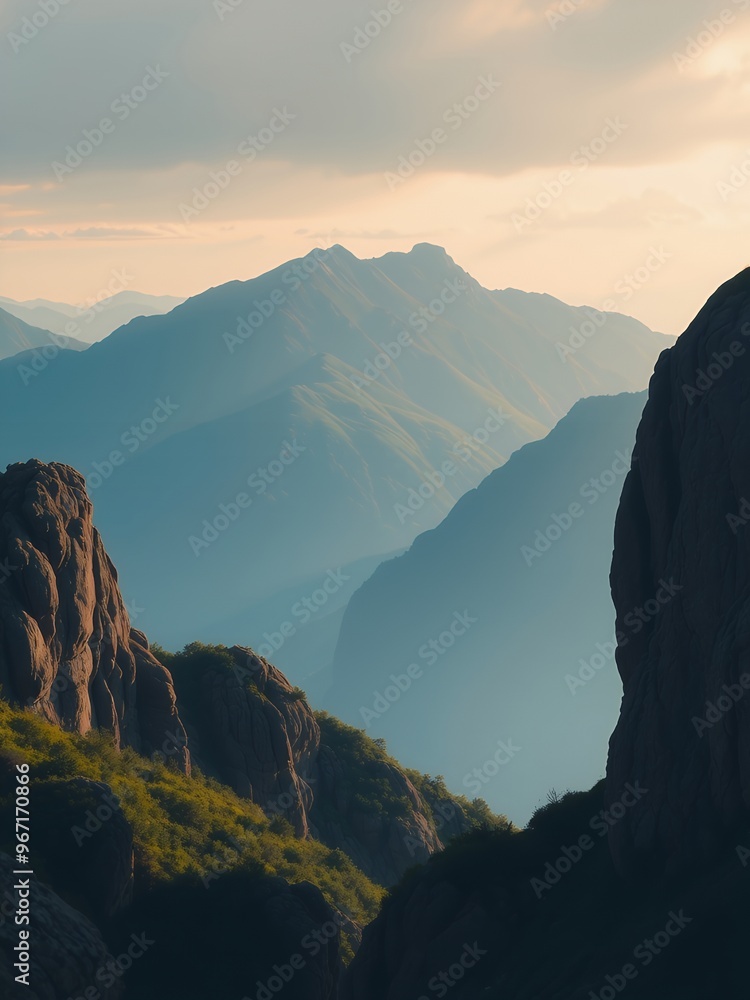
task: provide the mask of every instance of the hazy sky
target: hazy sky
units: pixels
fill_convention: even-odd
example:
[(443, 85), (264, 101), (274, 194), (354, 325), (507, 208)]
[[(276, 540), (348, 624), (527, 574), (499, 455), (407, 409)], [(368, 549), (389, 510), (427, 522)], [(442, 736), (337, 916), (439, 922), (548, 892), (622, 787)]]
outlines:
[(663, 332), (679, 333), (714, 287), (748, 263), (746, 232), (750, 205), (750, 0), (389, 0), (66, 0), (3, 0), (0, 22), (4, 50), (1, 66), (0, 293), (21, 300), (38, 296), (76, 303), (107, 287), (113, 271), (126, 270), (132, 289), (185, 296), (234, 278), (248, 278), (315, 247), (340, 242), (360, 256), (375, 256), (425, 241), (438, 243), (485, 285), (551, 292), (569, 302), (599, 306), (607, 299)]

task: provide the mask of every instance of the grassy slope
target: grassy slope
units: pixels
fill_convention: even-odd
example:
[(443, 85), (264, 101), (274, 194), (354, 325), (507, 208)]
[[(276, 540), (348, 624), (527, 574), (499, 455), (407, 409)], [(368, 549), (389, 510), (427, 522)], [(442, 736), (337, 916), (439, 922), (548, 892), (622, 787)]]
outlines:
[[(33, 784), (82, 776), (110, 784), (134, 830), (138, 888), (145, 889), (164, 884), (182, 875), (200, 880), (221, 867), (243, 868), (283, 877), (293, 883), (308, 880), (319, 887), (329, 901), (359, 923), (367, 923), (375, 916), (384, 891), (368, 880), (343, 853), (315, 842), (298, 840), (285, 820), (269, 820), (258, 806), (239, 798), (230, 789), (199, 774), (189, 778), (158, 763), (154, 763), (129, 750), (118, 752), (106, 735), (94, 733), (84, 737), (64, 732), (27, 712), (16, 711), (0, 700), (0, 756), (19, 757), (30, 764)], [(11, 826), (3, 823), (0, 849), (9, 849)], [(43, 816), (35, 816), (35, 822), (43, 822)], [(43, 875), (43, 858), (38, 868)]]

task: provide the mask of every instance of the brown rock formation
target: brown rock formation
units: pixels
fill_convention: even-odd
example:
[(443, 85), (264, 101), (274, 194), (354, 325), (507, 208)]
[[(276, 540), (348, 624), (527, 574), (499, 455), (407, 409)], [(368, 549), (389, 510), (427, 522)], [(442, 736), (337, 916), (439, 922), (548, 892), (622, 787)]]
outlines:
[[(281, 816), (291, 823), (299, 837), (313, 837), (345, 852), (370, 877), (384, 885), (394, 884), (409, 867), (425, 861), (443, 845), (430, 820), (431, 810), (406, 775), (387, 761), (368, 762), (365, 766), (342, 760), (334, 749), (325, 745), (317, 719), (304, 698), (276, 668), (247, 648), (236, 646), (228, 651), (232, 664), (216, 656), (188, 670), (200, 676), (187, 678), (179, 668), (174, 675), (180, 702), (188, 722), (191, 745), (195, 761), (243, 796), (257, 802), (270, 817)], [(367, 777), (378, 782), (388, 800), (402, 803), (398, 815), (382, 808), (383, 802), (364, 802), (357, 792), (358, 767), (367, 766)], [(450, 820), (455, 824), (457, 809)]]
[(34, 461), (10, 466), (0, 479), (0, 685), (7, 699), (26, 706), (63, 728), (84, 733), (95, 727), (113, 731), (118, 746), (130, 746), (149, 755), (170, 739), (179, 743), (175, 757), (182, 770), (189, 771), (189, 757), (169, 672), (150, 654), (144, 638), (132, 629), (117, 582), (117, 575), (92, 521), (92, 508), (82, 476), (67, 466)]
[(426, 862), (432, 854), (444, 847), (429, 820), (426, 804), (407, 776), (397, 768), (386, 762), (369, 765), (371, 776), (384, 782), (391, 795), (409, 803), (400, 815), (389, 815), (381, 810), (376, 802), (363, 803), (353, 794), (345, 766), (332, 749), (322, 746), (316, 760), (315, 775), (315, 800), (312, 815), (315, 836), (327, 844), (342, 849), (368, 877), (386, 886), (392, 885), (412, 866)]
[(240, 795), (256, 802), (262, 807), (283, 815), (293, 826), (300, 837), (310, 836), (308, 814), (313, 798), (310, 781), (320, 741), (319, 728), (311, 710), (280, 671), (249, 649), (236, 646), (230, 651), (234, 661), (234, 670), (210, 666), (199, 677), (200, 720), (195, 730), (199, 759), (203, 746), (207, 749), (220, 777)]

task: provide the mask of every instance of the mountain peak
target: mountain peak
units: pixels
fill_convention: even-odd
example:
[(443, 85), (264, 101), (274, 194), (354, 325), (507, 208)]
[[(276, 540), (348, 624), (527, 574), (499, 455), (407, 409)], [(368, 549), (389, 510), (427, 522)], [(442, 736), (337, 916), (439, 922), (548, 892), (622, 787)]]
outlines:
[(426, 242), (421, 242), (413, 246), (410, 255), (437, 260), (451, 259), (443, 246)]
[(438, 245), (427, 242), (422, 242), (414, 245), (410, 251), (404, 252), (392, 251), (377, 259), (379, 263), (383, 261), (393, 261), (400, 260), (419, 264), (423, 266), (438, 267), (444, 268), (446, 265), (457, 266), (444, 248)]

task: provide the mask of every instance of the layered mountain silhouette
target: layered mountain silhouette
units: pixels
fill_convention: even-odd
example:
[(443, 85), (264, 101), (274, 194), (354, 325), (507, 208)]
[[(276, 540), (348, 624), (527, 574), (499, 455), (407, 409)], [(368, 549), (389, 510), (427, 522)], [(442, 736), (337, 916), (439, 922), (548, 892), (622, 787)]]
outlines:
[[(423, 579), (433, 552), (432, 576), (463, 575), (463, 587), (500, 619), (502, 605), (484, 594), (492, 579), (469, 580), (461, 546), (479, 552), (467, 525), (496, 519), (485, 546), (504, 522), (507, 484), (521, 482), (537, 530), (518, 553), (526, 574), (554, 557), (620, 488), (620, 455), (609, 461), (613, 433), (642, 414), (618, 509), (611, 572), (619, 673), (624, 694), (606, 765), (606, 778), (587, 792), (553, 793), (521, 832), (482, 807), (449, 794), (441, 781), (404, 769), (365, 733), (310, 709), (305, 694), (252, 648), (194, 644), (168, 655), (134, 628), (102, 541), (82, 476), (66, 465), (35, 460), (13, 466), (0, 477), (0, 882), (9, 893), (14, 874), (12, 829), (19, 774), (28, 766), (32, 780), (35, 932), (29, 988), (15, 982), (16, 929), (4, 909), (0, 929), (0, 982), (4, 995), (57, 1000), (94, 990), (109, 1000), (285, 995), (296, 1000), (392, 1000), (438, 994), (462, 1000), (587, 1000), (740, 997), (745, 992), (750, 815), (748, 792), (747, 526), (750, 522), (745, 435), (750, 289), (750, 269), (720, 289), (675, 346), (660, 357), (645, 406), (640, 393), (584, 400), (543, 440), (527, 446), (459, 503), (451, 518), (373, 576), (372, 596), (387, 573), (398, 588)], [(486, 722), (480, 712), (463, 718), (457, 708), (441, 735), (455, 750)], [(560, 630), (564, 615), (541, 601), (525, 612), (527, 632)], [(492, 779), (500, 782), (527, 753), (508, 732)], [(456, 652), (483, 619), (458, 606), (452, 612)], [(552, 475), (579, 491), (545, 521)], [(583, 713), (558, 732), (552, 719), (539, 737), (560, 754), (559, 737), (590, 723)], [(481, 691), (499, 716), (508, 693), (487, 674)], [(431, 683), (407, 669), (408, 687), (384, 717)], [(450, 608), (451, 589), (433, 585), (430, 599)], [(576, 592), (569, 560), (563, 560), (559, 585)], [(543, 794), (555, 769), (526, 776)], [(495, 559), (505, 563), (512, 551), (502, 531)], [(580, 515), (571, 504), (585, 505), (589, 487), (601, 497)], [(616, 671), (610, 661), (593, 671), (601, 681)], [(381, 886), (400, 874), (401, 881), (384, 897)], [(442, 546), (455, 524), (460, 543)], [(458, 676), (469, 668), (454, 658), (450, 671)]]
[(67, 337), (63, 340), (54, 336), (52, 331), (31, 325), (0, 307), (0, 361), (16, 356), (16, 377), (24, 382), (23, 369), (19, 374), (19, 368), (27, 367), (35, 363), (46, 365), (49, 359), (57, 355), (61, 350), (82, 351), (87, 348), (87, 344), (73, 337)]
[[(747, 655), (748, 461), (746, 388), (750, 374), (746, 339), (750, 330), (750, 273), (748, 269), (718, 290), (678, 342), (657, 363), (618, 513), (612, 579), (618, 631), (617, 663), (624, 689), (621, 713), (610, 746), (606, 780), (587, 793), (571, 793), (538, 811), (523, 834), (471, 835), (404, 881), (366, 932), (363, 945), (348, 972), (342, 995), (347, 1000), (385, 1000), (445, 988), (449, 976), (452, 996), (465, 1000), (492, 997), (580, 1000), (624, 994), (643, 1000), (674, 995), (692, 1000), (745, 995), (747, 974), (743, 943), (750, 927), (747, 908), (750, 810), (747, 789), (750, 678)], [(633, 636), (627, 624), (640, 606), (642, 628)], [(550, 625), (542, 611), (539, 628)]]
[[(285, 663), (281, 626), (304, 624), (292, 610), (341, 570), (337, 592), (310, 610), (311, 625), (340, 610), (354, 589), (370, 575), (377, 561), (405, 549), (419, 532), (436, 526), (457, 500), (524, 443), (542, 437), (582, 395), (642, 389), (665, 339), (633, 320), (610, 313), (597, 326), (586, 309), (572, 308), (547, 296), (484, 289), (437, 247), (421, 244), (408, 253), (361, 261), (340, 246), (319, 251), (247, 282), (232, 282), (189, 300), (164, 316), (136, 319), (81, 355), (64, 352), (24, 386), (8, 363), (0, 364), (0, 397), (15, 426), (0, 433), (0, 460), (63, 460), (84, 472), (130, 605), (138, 610), (137, 624), (171, 647), (184, 644), (198, 632), (208, 642), (238, 635)], [(577, 348), (563, 357), (558, 346), (574, 339)], [(324, 633), (330, 650), (336, 628)], [(159, 574), (143, 569), (157, 562)]]
[[(103, 339), (116, 329), (139, 316), (148, 316), (166, 313), (181, 303), (185, 299), (169, 296), (155, 296), (129, 291), (120, 291), (113, 295), (97, 298), (77, 306), (41, 299), (18, 301), (0, 296), (0, 305), (5, 311), (29, 324), (42, 327), (58, 335), (70, 335), (89, 345)], [(121, 284), (126, 275), (112, 279)], [(76, 330), (71, 330), (72, 323)]]
[[(346, 610), (335, 655), (333, 679), (328, 696), (332, 711), (375, 736), (384, 737), (402, 758), (445, 775), (450, 785), (468, 794), (479, 794), (519, 822), (525, 822), (550, 789), (586, 786), (601, 777), (606, 746), (618, 710), (620, 691), (614, 671), (615, 632), (606, 584), (611, 558), (615, 515), (645, 397), (642, 393), (584, 399), (541, 441), (528, 444), (459, 501), (438, 528), (420, 535), (406, 554), (383, 564), (352, 598)], [(511, 740), (517, 749), (511, 758), (501, 752), (502, 767), (496, 765), (500, 744)], [(457, 613), (469, 623), (452, 631)], [(542, 789), (536, 779), (541, 773), (549, 785)]]

